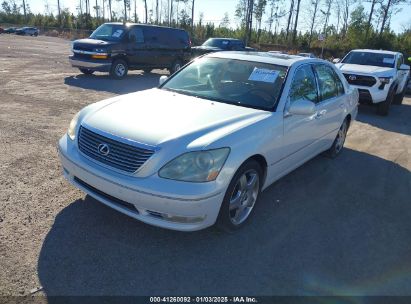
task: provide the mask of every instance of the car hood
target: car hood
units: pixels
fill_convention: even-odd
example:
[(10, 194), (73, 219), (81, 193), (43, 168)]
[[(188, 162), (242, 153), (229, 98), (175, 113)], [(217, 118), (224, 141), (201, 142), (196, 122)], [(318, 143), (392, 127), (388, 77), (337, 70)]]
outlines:
[(120, 96), (112, 102), (101, 102), (101, 106), (87, 114), (82, 121), (82, 126), (94, 128), (113, 135), (125, 138), (151, 146), (162, 146), (170, 142), (177, 142), (181, 146), (187, 147), (194, 143), (196, 147), (203, 147), (225, 135), (268, 116), (270, 112), (217, 102), (158, 89), (151, 89), (144, 91)]
[(79, 45), (83, 46), (96, 47), (104, 47), (109, 46), (115, 43), (115, 42), (101, 40), (95, 39), (85, 38), (87, 39), (83, 39), (75, 40), (73, 43), (73, 47), (79, 46)]
[(358, 73), (370, 74), (392, 72), (393, 68), (382, 67), (365, 65), (349, 64), (343, 63), (339, 63), (335, 65), (343, 72)]

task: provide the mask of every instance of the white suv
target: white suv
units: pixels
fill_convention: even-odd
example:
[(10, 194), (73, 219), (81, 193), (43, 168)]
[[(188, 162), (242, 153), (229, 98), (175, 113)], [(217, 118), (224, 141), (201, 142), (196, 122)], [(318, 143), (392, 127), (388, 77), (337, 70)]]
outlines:
[(350, 85), (357, 87), (360, 95), (360, 103), (377, 104), (377, 112), (382, 115), (388, 115), (390, 103), (401, 104), (405, 93), (410, 72), (410, 67), (404, 63), (404, 59), (403, 54), (396, 52), (379, 50), (360, 49), (353, 50), (346, 55), (336, 66), (340, 69)]

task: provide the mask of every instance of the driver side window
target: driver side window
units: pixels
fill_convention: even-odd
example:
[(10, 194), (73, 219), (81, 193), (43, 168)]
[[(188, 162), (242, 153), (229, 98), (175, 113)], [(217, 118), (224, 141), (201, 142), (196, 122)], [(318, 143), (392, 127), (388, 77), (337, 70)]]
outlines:
[(129, 41), (133, 43), (144, 43), (144, 37), (142, 29), (138, 27), (135, 27), (131, 29), (129, 33)]
[(317, 89), (314, 72), (313, 71), (311, 65), (304, 65), (296, 70), (295, 75), (293, 81), (291, 85), (290, 94), (290, 101), (291, 103), (295, 101), (303, 98), (316, 103), (318, 102)]

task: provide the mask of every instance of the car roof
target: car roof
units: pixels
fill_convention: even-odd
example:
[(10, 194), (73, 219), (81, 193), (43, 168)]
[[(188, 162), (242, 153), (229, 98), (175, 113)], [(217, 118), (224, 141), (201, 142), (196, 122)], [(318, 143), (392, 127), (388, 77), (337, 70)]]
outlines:
[(211, 37), (207, 39), (222, 40), (237, 41), (242, 41), (241, 39), (231, 38), (215, 37)]
[(351, 51), (354, 52), (367, 52), (371, 53), (386, 54), (395, 55), (399, 53), (399, 52), (390, 51), (384, 50), (366, 49), (355, 49)]
[(296, 63), (305, 62), (327, 62), (320, 59), (304, 57), (292, 55), (284, 54), (280, 54), (264, 52), (255, 52), (233, 51), (227, 51), (225, 52), (219, 52), (211, 53), (204, 56), (206, 57), (225, 58), (229, 59), (233, 59), (258, 62), (278, 65), (285, 66), (289, 67)]
[(161, 26), (149, 24), (145, 24), (135, 23), (128, 22), (125, 24), (121, 22), (107, 22), (103, 24), (120, 25), (124, 25), (128, 27), (129, 26), (134, 26), (136, 25), (146, 27), (152, 27), (157, 28), (170, 29), (180, 31), (182, 31), (187, 32), (183, 29), (180, 29), (171, 27)]

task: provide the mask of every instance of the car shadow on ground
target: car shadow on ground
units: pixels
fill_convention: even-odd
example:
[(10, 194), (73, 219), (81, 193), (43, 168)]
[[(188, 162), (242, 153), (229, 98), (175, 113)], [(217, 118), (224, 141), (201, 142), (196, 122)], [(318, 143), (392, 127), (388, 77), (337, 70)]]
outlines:
[(103, 74), (89, 75), (79, 74), (75, 76), (71, 76), (65, 77), (64, 82), (67, 85), (73, 86), (85, 89), (110, 92), (117, 94), (125, 94), (148, 89), (158, 86), (160, 76), (165, 74), (151, 73), (141, 73), (137, 72), (130, 73), (125, 79), (117, 80), (110, 78), (108, 74)]
[(375, 106), (363, 105), (359, 105), (359, 111), (358, 115), (356, 119), (357, 120), (363, 123), (366, 123), (381, 129), (392, 132), (405, 134), (406, 135), (411, 135), (411, 104), (404, 104), (400, 105), (391, 105), (389, 112), (388, 117), (377, 115)]
[(402, 295), (411, 293), (411, 243), (407, 241), (411, 233), (411, 209), (409, 204), (411, 175), (410, 171), (394, 163), (366, 153), (346, 149), (336, 160), (318, 156), (264, 191), (249, 224), (235, 234), (225, 234), (214, 228), (192, 233), (186, 233), (164, 230), (141, 223), (104, 206), (88, 196), (73, 202), (59, 213), (43, 244), (38, 262), (38, 274), (41, 283), (52, 304), (54, 295), (239, 295)]

